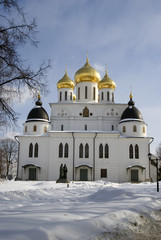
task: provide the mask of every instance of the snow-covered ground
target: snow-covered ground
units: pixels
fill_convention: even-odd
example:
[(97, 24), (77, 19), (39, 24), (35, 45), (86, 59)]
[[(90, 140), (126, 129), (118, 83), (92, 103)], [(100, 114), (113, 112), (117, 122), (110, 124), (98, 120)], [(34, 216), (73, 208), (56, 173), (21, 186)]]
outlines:
[(126, 183), (122, 184), (108, 183), (102, 181), (92, 182), (76, 182), (70, 183), (68, 189), (66, 184), (62, 184), (53, 182), (19, 181), (0, 181), (0, 240), (28, 240), (32, 239), (37, 240), (91, 240), (112, 239), (127, 240), (125, 239), (152, 240), (161, 240), (161, 193), (156, 192), (156, 183), (146, 183), (134, 184)]

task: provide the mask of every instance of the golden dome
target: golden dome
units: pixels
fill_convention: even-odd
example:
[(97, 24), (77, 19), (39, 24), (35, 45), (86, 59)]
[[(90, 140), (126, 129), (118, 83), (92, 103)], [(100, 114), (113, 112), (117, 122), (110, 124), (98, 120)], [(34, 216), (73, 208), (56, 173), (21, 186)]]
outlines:
[(74, 81), (69, 78), (67, 74), (67, 71), (65, 71), (65, 75), (62, 77), (64, 78), (62, 78), (58, 81), (57, 86), (58, 89), (63, 88), (67, 88), (74, 89), (75, 88), (75, 84)]
[(74, 77), (76, 84), (80, 82), (84, 82), (88, 81), (96, 83), (99, 83), (100, 81), (100, 75), (98, 71), (97, 71), (89, 64), (88, 59), (87, 57), (87, 60), (84, 66), (78, 70), (75, 74), (75, 77)]
[(107, 73), (107, 69), (105, 75), (103, 78), (99, 83), (98, 87), (99, 89), (108, 88), (115, 90), (116, 86), (115, 82), (110, 78), (109, 77)]

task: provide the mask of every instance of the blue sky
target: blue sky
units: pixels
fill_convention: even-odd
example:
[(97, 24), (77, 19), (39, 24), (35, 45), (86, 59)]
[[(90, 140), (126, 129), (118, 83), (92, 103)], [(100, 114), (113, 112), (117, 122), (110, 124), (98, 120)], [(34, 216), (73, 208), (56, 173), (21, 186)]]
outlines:
[[(42, 96), (43, 105), (50, 116), (50, 108), (48, 103), (57, 101), (57, 93), (56, 84), (60, 78), (64, 75), (66, 63), (69, 77), (73, 79), (76, 71), (85, 64), (87, 50), (90, 64), (98, 70), (103, 78), (107, 63), (108, 75), (116, 82), (115, 103), (127, 103), (129, 99), (130, 87), (132, 85), (133, 99), (137, 107), (143, 115), (144, 120), (148, 125), (148, 135), (156, 138), (151, 147), (153, 154), (158, 145), (161, 141), (161, 45), (161, 0), (44, 0), (23, 0), (18, 2), (24, 7), (27, 19), (36, 18), (38, 26), (38, 32), (35, 37), (39, 40), (38, 48), (34, 48), (28, 43), (20, 52), (24, 60), (25, 59), (35, 68), (40, 64), (43, 59), (53, 59), (52, 69), (48, 73), (47, 78), (50, 91), (48, 96)], [(26, 90), (21, 103), (16, 102), (14, 109), (20, 113), (19, 120), (19, 126), (25, 121), (28, 113), (34, 105), (34, 100), (30, 98)], [(22, 132), (20, 127), (19, 132)]]

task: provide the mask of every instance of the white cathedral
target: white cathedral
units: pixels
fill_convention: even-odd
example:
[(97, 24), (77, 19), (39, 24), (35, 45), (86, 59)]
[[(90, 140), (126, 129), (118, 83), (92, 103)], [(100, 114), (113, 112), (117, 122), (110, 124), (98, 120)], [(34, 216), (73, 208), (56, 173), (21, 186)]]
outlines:
[[(106, 70), (105, 76), (101, 79), (99, 72), (90, 65), (87, 57), (86, 64), (75, 73), (74, 81), (69, 78), (66, 70), (64, 76), (57, 83), (57, 87), (58, 99), (56, 103), (50, 103), (51, 111), (50, 119), (42, 104), (41, 100), (39, 95), (34, 107), (29, 113), (23, 127), (23, 135), (17, 137), (19, 144), (18, 178), (24, 180), (48, 180), (50, 181), (59, 179), (59, 171), (61, 164), (66, 164), (68, 171), (67, 176), (70, 181), (88, 181), (103, 180), (121, 183), (130, 181), (134, 182), (149, 181), (151, 177), (150, 174), (150, 165), (148, 157), (150, 150), (150, 143), (152, 138), (147, 136), (147, 125), (143, 120), (142, 114), (136, 107), (131, 93), (128, 104), (115, 103), (114, 98), (114, 93), (116, 86), (115, 82), (109, 77)], [(76, 94), (73, 93), (76, 87)]]

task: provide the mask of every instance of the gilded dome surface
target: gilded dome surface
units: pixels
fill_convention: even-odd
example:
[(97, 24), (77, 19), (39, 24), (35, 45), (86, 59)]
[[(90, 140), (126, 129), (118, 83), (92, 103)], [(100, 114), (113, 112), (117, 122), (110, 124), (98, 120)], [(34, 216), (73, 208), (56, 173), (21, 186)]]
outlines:
[(105, 75), (103, 78), (99, 83), (98, 87), (99, 89), (108, 88), (115, 90), (116, 86), (115, 82), (110, 78), (109, 77), (107, 73), (107, 69)]
[(88, 57), (87, 60), (84, 66), (78, 70), (75, 74), (75, 78), (74, 76), (76, 84), (81, 82), (85, 82), (90, 81), (90, 82), (99, 83), (100, 81), (100, 76), (99, 72), (90, 65), (88, 61)]
[(57, 86), (58, 89), (63, 88), (69, 88), (74, 89), (75, 88), (75, 84), (73, 80), (68, 77), (67, 72), (68, 71), (65, 71), (65, 75), (62, 77), (64, 78), (62, 78), (58, 81)]

